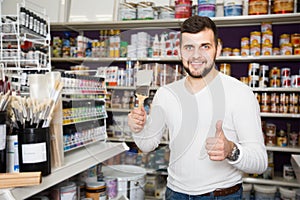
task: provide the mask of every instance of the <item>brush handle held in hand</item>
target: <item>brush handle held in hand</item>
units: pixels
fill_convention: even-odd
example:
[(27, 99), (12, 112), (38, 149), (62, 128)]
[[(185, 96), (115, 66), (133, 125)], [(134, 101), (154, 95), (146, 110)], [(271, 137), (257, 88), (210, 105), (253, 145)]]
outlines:
[(138, 101), (138, 108), (142, 108), (144, 103), (144, 101), (147, 97), (148, 96), (140, 95), (136, 94)]

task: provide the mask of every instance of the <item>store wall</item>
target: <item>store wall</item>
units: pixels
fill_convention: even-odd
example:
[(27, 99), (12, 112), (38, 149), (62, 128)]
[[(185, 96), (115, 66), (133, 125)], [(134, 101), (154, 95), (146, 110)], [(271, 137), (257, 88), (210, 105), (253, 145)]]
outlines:
[[(70, 0), (70, 12), (68, 21), (103, 21), (112, 20), (116, 17), (115, 4), (119, 4), (119, 2), (123, 2), (125, 0)], [(64, 7), (69, 0), (29, 0), (41, 7), (46, 8), (46, 11), (50, 18), (50, 22), (63, 22), (65, 18), (66, 11)], [(22, 0), (3, 0), (2, 7), (2, 14), (11, 14), (15, 15), (17, 12), (17, 3), (24, 1)], [(151, 2), (154, 2), (156, 6), (170, 5), (174, 5), (174, 0), (151, 0)], [(144, 0), (127, 0), (127, 2), (131, 2), (136, 3), (143, 1)], [(194, 1), (195, 4), (198, 1)]]

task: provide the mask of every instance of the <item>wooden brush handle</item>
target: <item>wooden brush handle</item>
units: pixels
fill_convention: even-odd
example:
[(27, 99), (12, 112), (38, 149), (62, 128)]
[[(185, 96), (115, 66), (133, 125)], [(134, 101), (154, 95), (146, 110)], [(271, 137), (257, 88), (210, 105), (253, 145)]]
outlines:
[(138, 100), (138, 108), (142, 108), (144, 103), (144, 100), (148, 97), (146, 96), (140, 95), (136, 95)]

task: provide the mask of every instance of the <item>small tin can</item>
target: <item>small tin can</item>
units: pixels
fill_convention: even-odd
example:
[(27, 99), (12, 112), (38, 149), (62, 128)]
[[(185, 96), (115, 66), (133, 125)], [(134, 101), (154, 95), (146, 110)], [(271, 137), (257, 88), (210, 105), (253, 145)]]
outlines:
[(295, 174), (292, 166), (290, 165), (284, 165), (283, 168), (283, 178), (287, 180), (291, 180), (295, 179)]
[(272, 3), (272, 13), (277, 14), (281, 14), (290, 13), (294, 12), (294, 1), (292, 0), (273, 0)]
[(241, 47), (243, 47), (248, 46), (248, 48), (250, 44), (249, 37), (242, 37), (241, 40)]
[(248, 46), (243, 46), (241, 49), (241, 56), (249, 56), (250, 54), (250, 47)]
[(262, 35), (262, 44), (272, 44), (273, 42), (273, 32), (270, 30), (263, 32)]
[(281, 45), (290, 43), (290, 34), (281, 34), (280, 37), (279, 44), (281, 47)]
[(280, 78), (274, 77), (270, 79), (270, 87), (277, 88), (281, 86), (281, 83)]
[(270, 78), (280, 78), (281, 72), (279, 68), (277, 67), (273, 67), (270, 71)]
[(261, 55), (261, 49), (260, 44), (251, 44), (250, 51), (250, 55), (254, 56), (258, 56)]
[(247, 77), (240, 77), (240, 81), (246, 84), (247, 86), (249, 82), (249, 78)]
[(282, 77), (281, 79), (281, 83), (282, 87), (291, 87), (291, 78), (289, 77)]
[(231, 56), (232, 54), (232, 48), (227, 47), (223, 49), (222, 55), (225, 56)]
[(291, 42), (294, 48), (295, 47), (299, 47), (300, 45), (300, 34), (299, 33), (295, 33), (291, 35)]
[(236, 48), (235, 47), (232, 51), (232, 55), (235, 56), (240, 56), (240, 49)]
[(274, 47), (273, 50), (273, 55), (280, 55), (280, 48), (276, 47)]
[(294, 53), (292, 54), (296, 55), (300, 55), (300, 46), (298, 47), (294, 47)]
[(269, 44), (262, 44), (262, 53), (260, 54), (265, 55), (272, 55), (272, 44), (268, 43)]
[(285, 43), (287, 44), (282, 44), (280, 47), (280, 54), (283, 55), (292, 55), (293, 51), (293, 48), (291, 43)]
[(291, 73), (290, 75), (290, 68), (282, 68), (281, 71), (281, 77), (290, 77)]
[(253, 75), (258, 76), (259, 76), (260, 68), (260, 67), (259, 63), (249, 63), (248, 68), (248, 75), (250, 76), (255, 76)]
[(291, 83), (292, 87), (296, 87), (296, 88), (300, 87), (300, 75), (295, 75), (291, 76)]
[(231, 74), (231, 65), (227, 63), (222, 63), (220, 66), (220, 72), (224, 73), (225, 74), (230, 76)]
[(250, 45), (262, 44), (261, 43), (261, 32), (258, 31), (254, 31), (250, 33)]
[(261, 32), (272, 31), (272, 22), (262, 22), (261, 25)]
[(290, 93), (289, 96), (289, 103), (295, 105), (297, 105), (298, 104), (299, 96), (297, 93)]
[(277, 135), (277, 146), (283, 147), (287, 146), (288, 141), (287, 140), (287, 135), (285, 131), (284, 130), (280, 130)]

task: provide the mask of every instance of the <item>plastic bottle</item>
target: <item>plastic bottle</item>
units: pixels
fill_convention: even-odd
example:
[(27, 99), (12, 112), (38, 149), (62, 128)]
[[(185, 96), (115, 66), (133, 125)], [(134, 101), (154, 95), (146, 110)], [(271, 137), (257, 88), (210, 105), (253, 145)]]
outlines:
[(159, 39), (157, 34), (156, 34), (154, 39), (152, 47), (153, 51), (153, 57), (157, 57), (160, 56), (160, 44)]
[(161, 35), (160, 46), (160, 56), (166, 56), (166, 44), (164, 34)]

